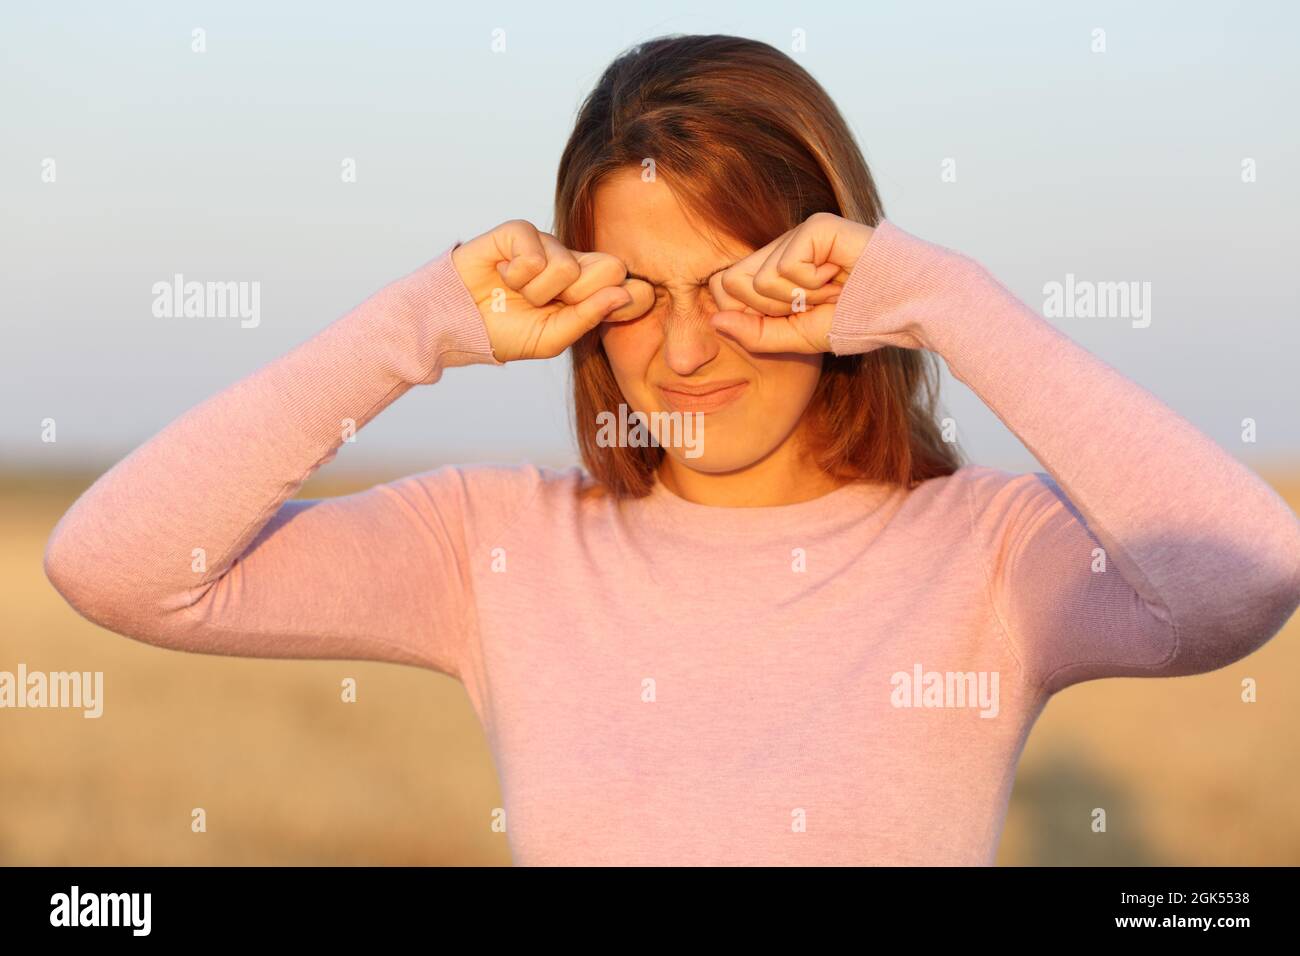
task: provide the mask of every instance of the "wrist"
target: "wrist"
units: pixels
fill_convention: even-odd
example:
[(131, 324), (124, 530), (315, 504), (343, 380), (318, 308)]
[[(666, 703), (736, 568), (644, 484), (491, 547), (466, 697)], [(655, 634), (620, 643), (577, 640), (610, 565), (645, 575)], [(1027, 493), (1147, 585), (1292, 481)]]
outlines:
[(386, 288), (381, 295), (396, 318), (415, 333), (414, 350), (420, 357), (420, 373), (409, 379), (413, 384), (422, 384), (437, 380), (444, 368), (476, 364), (498, 364), (493, 355), (487, 330), (477, 305), (454, 265), (453, 257), (459, 241), (419, 268)]
[(853, 267), (836, 304), (829, 339), (835, 354), (853, 354), (886, 345), (942, 351), (947, 323), (967, 320), (961, 309), (952, 307), (963, 291), (984, 272), (981, 266), (964, 255), (917, 238), (886, 221), (880, 221)]

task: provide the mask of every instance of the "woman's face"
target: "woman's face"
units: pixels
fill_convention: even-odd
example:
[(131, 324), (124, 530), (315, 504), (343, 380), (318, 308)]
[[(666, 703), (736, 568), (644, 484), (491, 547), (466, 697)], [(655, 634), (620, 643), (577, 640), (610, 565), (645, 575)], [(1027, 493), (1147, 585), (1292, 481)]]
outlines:
[(641, 412), (654, 422), (654, 414), (678, 412), (703, 425), (703, 441), (696, 448), (659, 439), (674, 462), (696, 471), (717, 474), (741, 470), (787, 448), (819, 381), (822, 355), (752, 354), (713, 329), (706, 320), (719, 309), (709, 290), (710, 277), (755, 250), (723, 236), (712, 244), (689, 220), (670, 188), (660, 180), (642, 181), (639, 169), (631, 168), (608, 177), (596, 193), (594, 250), (620, 257), (632, 276), (647, 279), (655, 289), (655, 305), (641, 317), (621, 322), (605, 322), (600, 328), (604, 348), (629, 410)]

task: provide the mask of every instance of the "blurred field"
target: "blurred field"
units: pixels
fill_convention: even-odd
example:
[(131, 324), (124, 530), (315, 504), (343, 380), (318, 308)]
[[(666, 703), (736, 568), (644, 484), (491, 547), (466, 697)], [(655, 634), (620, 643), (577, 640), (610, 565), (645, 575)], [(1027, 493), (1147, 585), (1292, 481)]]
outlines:
[[(414, 864), (509, 865), (506, 837), (490, 831), (491, 813), (501, 803), (495, 773), (481, 728), (459, 683), (431, 672), (386, 664), (231, 659), (166, 651), (109, 634), (76, 616), (44, 579), (40, 561), (48, 532), (87, 481), (11, 477), (0, 483), (0, 669), (104, 671), (105, 713), (98, 721), (57, 709), (0, 711), (0, 864), (144, 865), (149, 864)], [(1002, 864), (1300, 865), (1300, 619), (1299, 615), (1260, 653), (1211, 675), (1163, 680), (1109, 680), (1080, 685), (1055, 698), (1031, 734), (1020, 768), (999, 856)], [(1300, 508), (1300, 476), (1273, 482), (1294, 508)], [(350, 676), (359, 682), (359, 703), (339, 704), (340, 680)], [(1240, 681), (1249, 675), (1259, 682), (1259, 702), (1240, 703)], [(1109, 832), (1090, 833), (1090, 810), (1107, 809)], [(207, 833), (191, 833), (190, 814), (196, 806), (207, 811)], [(351, 486), (316, 484), (308, 493), (341, 493)]]

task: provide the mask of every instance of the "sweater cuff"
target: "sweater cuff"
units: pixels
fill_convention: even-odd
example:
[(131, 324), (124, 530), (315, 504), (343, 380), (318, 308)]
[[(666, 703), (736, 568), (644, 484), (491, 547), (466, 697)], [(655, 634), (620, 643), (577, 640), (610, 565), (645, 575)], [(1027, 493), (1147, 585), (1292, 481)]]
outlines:
[(487, 330), (477, 304), (452, 263), (452, 252), (462, 243), (456, 242), (407, 277), (404, 283), (402, 308), (414, 319), (423, 323), (431, 323), (436, 331), (434, 367), (421, 383), (437, 381), (443, 369), (478, 364), (501, 365), (494, 355)]
[(920, 318), (934, 319), (933, 310), (914, 308), (919, 300), (948, 292), (968, 280), (978, 265), (960, 253), (922, 240), (900, 229), (884, 219), (874, 229), (871, 237), (850, 272), (835, 307), (829, 338), (832, 350), (837, 355), (858, 354), (879, 346), (884, 336), (914, 338), (922, 347), (934, 349), (932, 334), (939, 330), (921, 327)]

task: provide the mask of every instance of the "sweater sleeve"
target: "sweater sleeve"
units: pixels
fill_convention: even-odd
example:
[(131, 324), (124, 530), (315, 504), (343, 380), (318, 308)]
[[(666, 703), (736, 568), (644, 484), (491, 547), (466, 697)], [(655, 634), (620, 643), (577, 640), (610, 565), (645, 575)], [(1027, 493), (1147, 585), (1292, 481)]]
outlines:
[(1152, 395), (1058, 332), (971, 259), (883, 223), (876, 229), (846, 283), (834, 313), (831, 343), (838, 355), (861, 352), (885, 345), (930, 349), (944, 358), (954, 376), (972, 389), (1037, 458), (1047, 472), (1017, 476), (985, 468), (962, 468), (970, 510), (969, 521), (993, 608), (1028, 679), (1049, 694), (1077, 682), (1109, 676), (1172, 676), (1206, 672), (1230, 664), (1257, 649), (1278, 631), (1300, 603), (1300, 526), (1295, 515), (1266, 483)]
[(451, 468), (384, 484), (354, 495), (311, 501), (288, 500), (317, 468), (332, 459), (347, 438), (416, 384), (435, 383), (447, 367), (496, 363), (478, 308), (451, 263), (452, 246), (435, 259), (388, 286), (293, 350), (189, 410), (113, 467), (80, 497), (55, 527), (46, 547), (45, 570), (53, 585), (81, 615), (111, 630), (156, 645), (195, 652), (258, 657), (372, 659), (414, 664), (457, 676), (466, 651), (471, 613), (464, 571), (463, 491), (458, 473)]

